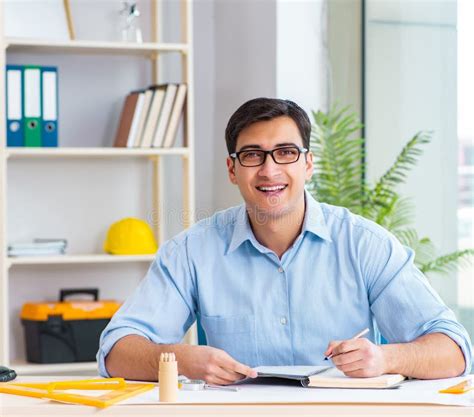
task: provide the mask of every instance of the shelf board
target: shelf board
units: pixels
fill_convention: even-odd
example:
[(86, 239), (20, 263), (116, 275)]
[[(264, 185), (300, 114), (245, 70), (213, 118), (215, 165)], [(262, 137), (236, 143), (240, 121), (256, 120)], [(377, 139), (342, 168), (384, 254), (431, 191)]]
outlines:
[(7, 262), (8, 267), (20, 265), (43, 265), (66, 264), (86, 264), (109, 263), (151, 262), (154, 260), (155, 255), (118, 255), (96, 254), (94, 255), (70, 255), (48, 256), (8, 257)]
[(72, 147), (44, 148), (39, 148), (19, 147), (17, 148), (5, 148), (4, 151), (6, 158), (32, 158), (42, 157), (53, 158), (57, 157), (59, 158), (70, 157), (74, 158), (91, 157), (97, 157), (101, 158), (108, 157), (146, 157), (155, 156), (178, 155), (185, 156), (189, 155), (189, 148), (178, 147), (174, 148), (117, 148), (111, 147), (105, 148), (101, 147), (77, 148)]
[(13, 369), (20, 375), (25, 374), (32, 375), (37, 374), (41, 375), (46, 374), (59, 373), (85, 371), (97, 371), (97, 362), (80, 362), (70, 363), (48, 364), (41, 364), (31, 363), (24, 361), (18, 360), (12, 362), (9, 366)]
[(143, 43), (119, 42), (83, 41), (78, 40), (68, 41), (40, 40), (13, 38), (6, 38), (5, 43), (8, 51), (43, 53), (78, 53), (91, 54), (132, 55), (139, 55), (146, 56), (154, 53), (167, 52), (172, 52), (187, 53), (188, 49), (188, 45), (184, 43), (155, 43), (147, 42)]

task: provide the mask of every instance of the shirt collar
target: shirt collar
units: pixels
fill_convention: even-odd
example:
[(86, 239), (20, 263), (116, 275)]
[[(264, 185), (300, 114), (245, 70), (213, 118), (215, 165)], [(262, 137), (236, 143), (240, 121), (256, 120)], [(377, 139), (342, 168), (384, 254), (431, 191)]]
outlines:
[(308, 191), (305, 191), (305, 196), (306, 206), (305, 217), (302, 230), (303, 232), (307, 231), (312, 233), (317, 236), (329, 242), (332, 242), (329, 229), (323, 212), (320, 203), (315, 200)]
[(256, 240), (250, 225), (250, 222), (247, 213), (245, 203), (239, 207), (234, 224), (234, 228), (231, 241), (229, 246), (228, 253), (233, 251), (239, 247), (243, 243), (248, 240), (252, 241)]
[[(305, 191), (305, 199), (306, 203), (305, 216), (302, 229), (302, 234), (307, 231), (327, 241), (331, 242), (330, 233), (321, 206), (311, 195), (308, 191)], [(248, 240), (258, 249), (262, 247), (257, 241), (252, 230), (244, 203), (239, 208), (236, 216), (236, 220), (234, 225), (234, 229), (228, 251), (230, 253), (236, 249), (243, 243)]]

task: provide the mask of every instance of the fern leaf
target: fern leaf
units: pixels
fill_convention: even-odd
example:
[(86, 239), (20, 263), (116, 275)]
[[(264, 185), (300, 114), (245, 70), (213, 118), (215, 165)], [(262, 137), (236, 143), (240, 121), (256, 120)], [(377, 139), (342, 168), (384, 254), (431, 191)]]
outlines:
[(424, 237), (420, 239), (416, 231), (408, 227), (413, 217), (413, 208), (409, 199), (401, 197), (396, 190), (397, 186), (406, 181), (407, 175), (422, 154), (422, 146), (430, 142), (431, 132), (419, 132), (405, 145), (393, 164), (372, 187), (364, 182), (365, 164), (365, 140), (358, 137), (357, 133), (362, 126), (357, 116), (349, 111), (349, 107), (341, 108), (333, 107), (328, 113), (312, 112), (314, 123), (312, 128), (310, 148), (314, 156), (314, 173), (307, 186), (308, 191), (319, 201), (345, 207), (352, 211), (376, 222), (394, 233), (404, 245), (412, 248), (415, 253), (415, 264), (423, 272), (447, 273), (459, 265), (471, 263), (474, 255), (474, 248), (437, 257), (435, 247), (429, 238)]
[(431, 133), (425, 132), (419, 132), (406, 144), (396, 159), (394, 163), (377, 182), (374, 187), (374, 191), (373, 202), (382, 206), (387, 202), (387, 198), (396, 194), (395, 187), (401, 183), (405, 182), (406, 176), (409, 171), (417, 162), (417, 157), (422, 154), (422, 150), (419, 146), (429, 143), (431, 138)]
[(317, 199), (330, 204), (348, 207), (355, 212), (360, 212), (362, 190), (361, 185), (362, 168), (361, 163), (363, 155), (363, 140), (354, 136), (354, 133), (360, 129), (361, 125), (355, 114), (348, 112), (348, 107), (340, 110), (334, 108), (327, 114), (320, 112), (313, 112), (314, 123), (311, 138), (311, 150), (314, 156), (314, 174), (307, 187), (308, 191)]
[(428, 262), (424, 264), (420, 268), (422, 272), (427, 273), (431, 272), (441, 274), (447, 274), (447, 273), (457, 269), (457, 267), (461, 267), (471, 265), (473, 260), (474, 254), (474, 249), (464, 249), (466, 250), (457, 251), (441, 256)]

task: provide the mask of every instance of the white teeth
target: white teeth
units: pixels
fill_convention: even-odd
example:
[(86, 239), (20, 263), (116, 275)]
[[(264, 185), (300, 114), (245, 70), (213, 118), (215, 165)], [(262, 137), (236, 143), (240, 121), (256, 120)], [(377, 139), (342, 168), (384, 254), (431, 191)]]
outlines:
[(275, 186), (265, 187), (266, 186), (257, 187), (259, 190), (264, 191), (276, 191), (284, 189), (287, 186), (283, 185), (277, 185), (279, 186)]

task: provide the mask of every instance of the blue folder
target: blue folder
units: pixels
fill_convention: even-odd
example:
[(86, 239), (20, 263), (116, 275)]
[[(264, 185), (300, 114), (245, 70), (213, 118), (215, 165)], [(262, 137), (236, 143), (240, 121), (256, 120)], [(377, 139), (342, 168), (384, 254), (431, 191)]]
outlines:
[(42, 128), (41, 141), (43, 147), (58, 147), (58, 84), (57, 67), (41, 67), (41, 80), (42, 102)]
[(12, 147), (19, 147), (24, 146), (23, 117), (23, 96), (22, 92), (23, 86), (23, 67), (16, 65), (6, 65), (6, 110), (7, 122), (6, 126), (7, 130), (7, 146)]

